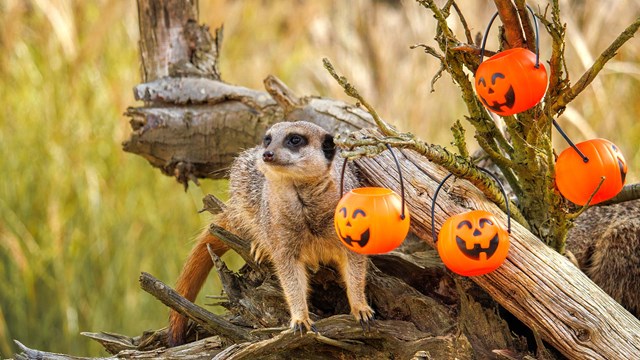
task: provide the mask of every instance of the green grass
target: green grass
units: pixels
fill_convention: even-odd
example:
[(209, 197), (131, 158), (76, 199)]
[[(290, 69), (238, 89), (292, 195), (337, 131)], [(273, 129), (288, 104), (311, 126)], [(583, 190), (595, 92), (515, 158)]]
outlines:
[[(15, 350), (12, 338), (38, 349), (82, 355), (105, 355), (99, 346), (79, 335), (81, 331), (109, 331), (133, 335), (166, 325), (167, 309), (137, 287), (138, 273), (146, 270), (172, 285), (191, 246), (191, 241), (209, 217), (197, 214), (202, 196), (209, 192), (224, 194), (225, 182), (203, 182), (203, 188), (191, 187), (187, 193), (172, 179), (153, 169), (141, 158), (121, 151), (121, 143), (131, 132), (123, 110), (135, 104), (131, 90), (139, 81), (137, 13), (134, 2), (121, 0), (104, 3), (74, 1), (0, 2), (0, 167), (3, 176), (0, 182), (0, 357), (10, 356)], [(456, 88), (445, 74), (431, 94), (429, 84), (439, 65), (419, 50), (408, 50), (409, 45), (422, 42), (431, 43), (433, 28), (431, 15), (411, 1), (402, 1), (403, 7), (391, 7), (384, 2), (325, 2), (264, 2), (238, 1), (201, 2), (201, 21), (216, 26), (225, 22), (225, 40), (222, 53), (222, 75), (227, 81), (259, 89), (266, 74), (276, 74), (301, 95), (318, 94), (349, 100), (322, 68), (320, 59), (325, 56), (360, 89), (385, 118), (427, 140), (446, 145), (450, 140), (449, 125), (466, 114)], [(638, 65), (640, 50), (627, 44), (591, 90), (584, 92), (563, 121), (579, 124), (582, 130), (567, 124), (566, 129), (579, 140), (590, 134), (608, 138), (622, 147), (630, 166), (629, 181), (637, 181), (640, 102), (633, 96), (640, 90)], [(604, 11), (571, 7), (568, 1), (565, 16), (570, 16), (575, 27), (569, 29), (566, 54), (573, 80), (585, 70), (583, 60), (596, 55), (632, 20), (634, 12), (618, 4)], [(484, 2), (463, 3), (474, 31), (481, 31), (492, 10)], [(211, 276), (204, 293), (217, 293), (215, 276)], [(604, 31), (593, 31), (592, 23)]]

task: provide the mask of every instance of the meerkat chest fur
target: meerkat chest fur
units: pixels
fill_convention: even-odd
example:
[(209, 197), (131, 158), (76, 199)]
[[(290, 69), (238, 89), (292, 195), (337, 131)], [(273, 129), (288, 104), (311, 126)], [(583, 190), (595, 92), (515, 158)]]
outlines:
[[(243, 154), (231, 174), (232, 195), (230, 201), (231, 205), (242, 209), (239, 213), (244, 219), (237, 218), (238, 227), (248, 228), (250, 236), (261, 253), (273, 259), (276, 252), (285, 251), (311, 266), (320, 263), (329, 263), (346, 250), (341, 244), (335, 233), (333, 225), (333, 216), (340, 194), (340, 173), (334, 161), (336, 151), (332, 136), (316, 125), (305, 122), (286, 122), (273, 125), (264, 137), (263, 144)], [(347, 182), (349, 188), (353, 180), (349, 172)]]

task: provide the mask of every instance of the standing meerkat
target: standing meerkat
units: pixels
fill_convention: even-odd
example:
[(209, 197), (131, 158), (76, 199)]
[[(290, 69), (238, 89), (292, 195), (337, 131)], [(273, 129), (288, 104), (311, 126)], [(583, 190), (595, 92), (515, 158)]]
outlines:
[[(253, 253), (258, 261), (266, 257), (270, 260), (281, 285), (291, 316), (290, 326), (294, 331), (317, 330), (309, 316), (307, 297), (309, 289), (307, 267), (317, 268), (319, 264), (331, 264), (338, 270), (346, 286), (346, 293), (353, 316), (362, 323), (372, 320), (374, 312), (368, 304), (365, 295), (365, 284), (367, 268), (367, 257), (348, 250), (341, 242), (335, 232), (333, 222), (334, 211), (340, 196), (340, 162), (334, 161), (336, 150), (332, 136), (319, 126), (306, 121), (277, 123), (269, 129), (263, 139), (263, 144), (240, 154), (230, 168), (230, 198), (224, 211), (213, 220), (217, 225), (231, 230), (238, 235), (251, 240)], [(215, 253), (220, 256), (229, 248), (206, 230), (199, 237), (197, 243), (191, 252), (177, 281), (176, 290), (190, 301), (194, 301), (213, 265), (207, 250), (207, 243), (211, 245)], [(187, 319), (173, 310), (170, 315), (168, 339), (170, 345), (184, 344), (187, 327)], [(346, 190), (353, 188), (356, 184), (355, 176), (347, 170), (344, 181)]]

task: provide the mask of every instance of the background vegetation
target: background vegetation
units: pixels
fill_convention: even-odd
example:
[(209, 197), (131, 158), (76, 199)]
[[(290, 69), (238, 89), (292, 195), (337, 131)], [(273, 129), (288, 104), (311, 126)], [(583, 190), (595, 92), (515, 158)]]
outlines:
[[(0, 166), (3, 174), (0, 184), (0, 357), (12, 356), (15, 338), (34, 348), (89, 356), (103, 354), (99, 347), (78, 334), (82, 331), (110, 331), (133, 335), (165, 325), (167, 310), (137, 287), (138, 272), (147, 271), (172, 284), (196, 234), (207, 222), (207, 216), (197, 214), (202, 196), (208, 192), (224, 194), (224, 182), (205, 182), (200, 189), (192, 185), (186, 194), (178, 183), (148, 166), (143, 159), (123, 152), (120, 145), (130, 132), (123, 110), (135, 104), (131, 90), (139, 81), (137, 12), (134, 1), (6, 0), (0, 2)], [(225, 81), (259, 89), (266, 74), (276, 74), (300, 94), (315, 94), (348, 100), (322, 67), (320, 59), (326, 55), (357, 86), (384, 117), (402, 129), (412, 131), (427, 141), (448, 144), (450, 123), (466, 115), (456, 88), (446, 75), (436, 85), (436, 92), (430, 93), (430, 82), (439, 65), (419, 50), (409, 50), (410, 44), (431, 43), (435, 26), (429, 13), (412, 1), (309, 1), (271, 2), (219, 0), (201, 3), (201, 23), (226, 26), (221, 68)], [(629, 42), (587, 91), (574, 102), (559, 121), (577, 142), (592, 137), (606, 137), (620, 146), (630, 165), (629, 182), (638, 181), (640, 125), (640, 47), (637, 40)], [(577, 79), (614, 37), (640, 14), (640, 2), (565, 0), (563, 14), (568, 26), (567, 65), (572, 79)], [(494, 9), (490, 1), (460, 2), (471, 28), (481, 33)], [(203, 293), (218, 293), (213, 275)], [(548, 58), (546, 34), (542, 31), (542, 59)], [(559, 152), (567, 146), (558, 139), (556, 148)], [(459, 30), (455, 16), (450, 25)]]

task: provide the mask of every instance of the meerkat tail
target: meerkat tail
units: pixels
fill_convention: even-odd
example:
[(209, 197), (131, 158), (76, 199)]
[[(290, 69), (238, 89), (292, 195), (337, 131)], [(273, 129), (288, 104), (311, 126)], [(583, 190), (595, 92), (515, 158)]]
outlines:
[[(216, 255), (221, 256), (228, 250), (227, 245), (223, 243), (220, 239), (210, 234), (208, 227), (198, 236), (196, 244), (189, 255), (175, 286), (176, 291), (190, 301), (194, 301), (203, 285), (209, 273), (213, 266), (213, 262), (207, 248), (207, 244), (211, 245), (212, 249)], [(187, 330), (188, 319), (175, 311), (171, 309), (167, 337), (170, 346), (176, 346), (184, 343)]]

